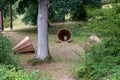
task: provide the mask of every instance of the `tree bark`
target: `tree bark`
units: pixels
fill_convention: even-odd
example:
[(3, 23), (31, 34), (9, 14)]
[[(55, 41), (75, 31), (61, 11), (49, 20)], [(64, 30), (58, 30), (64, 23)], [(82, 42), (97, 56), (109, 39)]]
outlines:
[(10, 2), (9, 6), (9, 10), (10, 16), (10, 28), (12, 31), (13, 27), (12, 18), (12, 4)]
[(41, 60), (45, 60), (46, 57), (51, 55), (49, 53), (48, 38), (48, 0), (38, 0), (38, 16), (37, 20), (38, 32), (38, 48), (36, 56), (36, 58)]
[(0, 30), (4, 31), (3, 19), (2, 11), (0, 11)]

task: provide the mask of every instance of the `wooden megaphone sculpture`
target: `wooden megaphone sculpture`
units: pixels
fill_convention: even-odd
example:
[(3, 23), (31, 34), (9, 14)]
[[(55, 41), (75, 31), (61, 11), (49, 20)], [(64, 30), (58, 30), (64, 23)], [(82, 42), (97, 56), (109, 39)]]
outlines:
[(28, 36), (26, 37), (13, 48), (14, 53), (18, 52), (19, 53), (24, 53), (31, 52), (35, 52), (35, 50), (31, 41), (29, 37)]
[(59, 30), (57, 34), (58, 40), (60, 42), (71, 42), (72, 37), (71, 34), (70, 30), (66, 29), (63, 29)]

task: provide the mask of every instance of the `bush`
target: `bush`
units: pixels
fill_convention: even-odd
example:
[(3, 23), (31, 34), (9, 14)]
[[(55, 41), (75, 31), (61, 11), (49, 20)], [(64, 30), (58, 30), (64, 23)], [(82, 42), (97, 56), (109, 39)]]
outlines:
[(1, 36), (0, 34), (0, 63), (8, 65), (12, 65), (16, 67), (17, 68), (21, 68), (19, 64), (18, 65), (18, 61), (14, 56), (13, 58), (12, 51), (11, 43), (9, 39), (10, 38), (8, 38), (4, 36)]
[(87, 33), (89, 33), (89, 35), (93, 34), (97, 34), (98, 36), (107, 37), (113, 36), (117, 34), (118, 35), (120, 35), (119, 31), (118, 27), (119, 29), (120, 23), (119, 24), (120, 20), (120, 11), (119, 9), (120, 5), (113, 5), (115, 6), (111, 6), (114, 8), (102, 9), (92, 8), (88, 6), (86, 7), (87, 15), (89, 19), (90, 22), (86, 25), (87, 26), (82, 29)]
[[(8, 65), (6, 68), (6, 65), (0, 65), (0, 80), (40, 80), (40, 74), (38, 70), (33, 71), (31, 74), (28, 73), (23, 70), (17, 70), (17, 72), (15, 67), (13, 67), (10, 69), (8, 69)], [(48, 79), (44, 79), (42, 80), (46, 80)]]
[(0, 63), (7, 63), (7, 61), (9, 61), (11, 50), (11, 43), (9, 39), (3, 36), (0, 36)]
[[(76, 71), (79, 80), (119, 80), (120, 78), (119, 74), (120, 72), (120, 40), (120, 28), (119, 30), (120, 22), (120, 11), (119, 9), (120, 5), (117, 5), (117, 4), (112, 7), (114, 8), (109, 9), (107, 13), (106, 14), (106, 10), (104, 13), (104, 10), (100, 9), (102, 15), (98, 15), (102, 18), (97, 18), (97, 17), (92, 20), (94, 21), (89, 22), (86, 27), (83, 28), (83, 31), (91, 33), (89, 35), (95, 34), (102, 37), (103, 38), (102, 43), (98, 44), (95, 45), (91, 47), (90, 52), (89, 50), (86, 54), (86, 62), (78, 67)], [(109, 15), (108, 13), (109, 11)]]
[[(120, 67), (119, 64), (120, 66), (120, 58), (119, 58), (120, 56), (116, 55), (118, 56), (114, 56), (113, 54), (109, 53), (111, 49), (110, 49), (106, 47), (106, 43), (102, 44), (96, 45), (90, 48), (92, 49), (87, 53), (86, 54), (86, 62), (84, 64), (80, 65), (76, 68), (76, 72), (79, 79), (80, 80), (100, 80), (101, 78), (105, 79), (106, 78), (110, 78), (110, 79), (113, 77), (109, 77), (115, 75), (117, 76), (113, 78), (119, 77), (118, 76), (118, 75)], [(120, 49), (119, 50), (120, 52)]]

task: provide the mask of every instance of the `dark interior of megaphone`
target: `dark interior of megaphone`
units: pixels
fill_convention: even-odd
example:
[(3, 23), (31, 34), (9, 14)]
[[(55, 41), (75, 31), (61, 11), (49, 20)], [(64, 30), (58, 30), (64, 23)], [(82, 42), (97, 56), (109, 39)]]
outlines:
[(66, 29), (62, 29), (60, 30), (59, 30), (57, 35), (59, 40), (59, 41), (64, 42), (70, 42), (71, 40), (71, 34), (70, 30)]

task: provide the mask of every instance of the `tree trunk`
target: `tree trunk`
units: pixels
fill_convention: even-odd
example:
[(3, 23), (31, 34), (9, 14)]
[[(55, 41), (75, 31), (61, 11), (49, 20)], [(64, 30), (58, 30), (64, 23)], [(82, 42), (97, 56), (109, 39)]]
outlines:
[(37, 21), (38, 31), (38, 49), (37, 53), (36, 58), (41, 60), (45, 60), (46, 57), (51, 55), (49, 54), (48, 39), (48, 0), (38, 0), (38, 17)]
[(10, 29), (12, 30), (13, 29), (12, 18), (12, 4), (10, 2), (9, 6), (9, 10), (10, 18)]
[(2, 11), (0, 11), (0, 30), (4, 31), (3, 19)]

